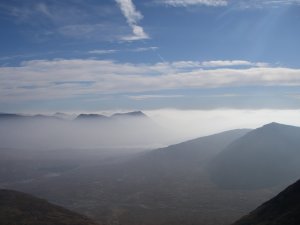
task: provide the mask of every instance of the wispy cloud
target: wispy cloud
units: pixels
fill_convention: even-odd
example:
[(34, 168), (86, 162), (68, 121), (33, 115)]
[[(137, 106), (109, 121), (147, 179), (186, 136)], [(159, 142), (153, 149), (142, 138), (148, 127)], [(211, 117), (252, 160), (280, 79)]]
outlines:
[(276, 67), (222, 68), (210, 68), (204, 69), (200, 67), (183, 67), (177, 68), (173, 66), (176, 62), (167, 63), (141, 64), (122, 63), (106, 60), (84, 59), (77, 59), (69, 60), (59, 59), (57, 60), (34, 60), (25, 62), (20, 66), (8, 66), (0, 67), (0, 101), (8, 101), (42, 99), (60, 99), (87, 95), (110, 94), (126, 93), (131, 96), (135, 93), (143, 93), (146, 91), (155, 91), (177, 89), (204, 88), (231, 87), (254, 86), (300, 86), (300, 69), (280, 67)]
[(199, 5), (200, 6), (222, 7), (223, 6), (232, 6), (245, 9), (246, 8), (260, 8), (287, 5), (300, 5), (300, 0), (241, 0), (237, 1), (225, 0), (156, 0), (156, 3), (174, 7), (186, 7)]
[(231, 67), (268, 67), (269, 65), (268, 63), (262, 62), (252, 62), (244, 60), (214, 60), (210, 61), (205, 61), (201, 62), (195, 61), (180, 61), (172, 62), (172, 67), (180, 69), (179, 68), (187, 69), (185, 68), (195, 68), (200, 67), (204, 68)]
[(88, 53), (93, 54), (101, 54), (99, 55), (104, 54), (110, 54), (118, 52), (120, 50), (112, 49), (97, 49), (99, 50), (94, 50), (88, 51)]
[(128, 26), (120, 24), (112, 19), (118, 15), (119, 11), (115, 5), (101, 2), (94, 3), (83, 1), (62, 1), (54, 0), (52, 1), (4, 1), (0, 3), (0, 13), (3, 13), (8, 16), (13, 21), (21, 25), (25, 24), (30, 28), (25, 30), (30, 33), (32, 28), (34, 31), (34, 35), (30, 34), (31, 38), (36, 38), (37, 36), (41, 38), (62, 37), (103, 41), (114, 41), (118, 40), (128, 32)]
[(253, 62), (242, 60), (218, 60), (214, 61), (203, 61), (201, 65), (205, 67), (223, 67), (240, 66), (250, 66), (261, 67), (265, 67), (270, 66), (266, 63), (260, 62)]
[(158, 49), (158, 47), (154, 46), (150, 46), (152, 47), (142, 47), (133, 49), (130, 51), (137, 52), (150, 51), (154, 51)]
[[(159, 48), (158, 47), (152, 46), (148, 47), (141, 47), (129, 49), (96, 49), (88, 51), (89, 54), (110, 54), (120, 52), (142, 52), (151, 51), (155, 51)], [(1, 61), (1, 57), (0, 59)]]
[(166, 98), (180, 98), (185, 96), (183, 95), (134, 95), (130, 96), (127, 96), (131, 99), (136, 100), (144, 100), (151, 99)]
[(233, 2), (232, 4), (236, 5), (239, 7), (244, 9), (249, 8), (257, 8), (274, 7), (288, 5), (300, 5), (300, 0), (250, 0), (252, 1), (246, 0), (240, 0), (242, 1)]
[(126, 19), (129, 26), (131, 27), (133, 35), (127, 36), (122, 37), (122, 40), (129, 41), (140, 40), (145, 39), (149, 39), (149, 38), (148, 34), (144, 31), (143, 27), (139, 26), (138, 23), (143, 17), (143, 15), (138, 11), (137, 11), (135, 6), (132, 1), (133, 0), (116, 0), (123, 14)]
[(225, 6), (228, 4), (228, 0), (159, 0), (156, 2), (171, 6), (176, 7), (183, 7), (199, 5), (210, 6), (215, 6), (213, 7), (221, 6)]

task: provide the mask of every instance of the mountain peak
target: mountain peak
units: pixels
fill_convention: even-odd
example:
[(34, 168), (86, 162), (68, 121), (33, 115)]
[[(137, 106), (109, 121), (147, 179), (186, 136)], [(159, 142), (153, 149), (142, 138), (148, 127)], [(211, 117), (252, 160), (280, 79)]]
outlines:
[(252, 189), (269, 187), (286, 183), (300, 176), (300, 153), (299, 149), (300, 145), (300, 128), (293, 126), (276, 123), (271, 123), (251, 131), (225, 148), (221, 153), (214, 158), (210, 168), (212, 180), (221, 187), (232, 189)]
[(275, 122), (272, 122), (267, 124), (266, 124), (261, 127), (265, 128), (269, 128), (280, 127), (284, 127), (289, 125), (286, 125)]
[(116, 113), (111, 116), (113, 117), (123, 117), (121, 116), (130, 117), (148, 117), (141, 111), (131, 111), (133, 112), (121, 113)]
[(76, 119), (76, 120), (87, 119), (107, 119), (107, 117), (103, 115), (99, 114), (81, 114), (77, 116)]

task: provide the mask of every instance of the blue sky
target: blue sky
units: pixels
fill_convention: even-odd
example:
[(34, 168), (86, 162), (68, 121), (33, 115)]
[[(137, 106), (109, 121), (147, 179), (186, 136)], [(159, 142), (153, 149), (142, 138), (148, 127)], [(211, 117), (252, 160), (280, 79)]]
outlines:
[(163, 108), (198, 109), (236, 108), (241, 109), (300, 109), (300, 67), (298, 57), (300, 50), (300, 0), (155, 0), (151, 1), (133, 0), (68, 0), (62, 1), (48, 0), (1, 0), (0, 5), (0, 25), (2, 29), (0, 39), (0, 112), (54, 111), (92, 111), (130, 109), (146, 110)]

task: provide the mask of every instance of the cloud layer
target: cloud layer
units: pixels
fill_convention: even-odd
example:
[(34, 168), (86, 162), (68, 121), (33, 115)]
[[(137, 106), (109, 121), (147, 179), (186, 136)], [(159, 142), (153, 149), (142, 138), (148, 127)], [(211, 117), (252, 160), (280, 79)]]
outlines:
[[(75, 98), (82, 96), (107, 94), (142, 93), (146, 91), (154, 91), (178, 89), (228, 87), (251, 86), (295, 86), (300, 85), (300, 69), (281, 67), (270, 67), (272, 66), (258, 67), (254, 65), (265, 65), (261, 63), (248, 63), (246, 67), (230, 67), (234, 64), (237, 65), (247, 63), (228, 63), (229, 61), (218, 61), (217, 65), (223, 65), (223, 67), (207, 67), (204, 65), (215, 65), (217, 61), (208, 62), (185, 61), (148, 64), (141, 64), (121, 63), (109, 60), (81, 59), (66, 60), (62, 59), (56, 60), (36, 60), (23, 62), (20, 66), (6, 67), (0, 67), (0, 102), (40, 99), (38, 100), (53, 99)], [(231, 62), (245, 62), (239, 60)]]

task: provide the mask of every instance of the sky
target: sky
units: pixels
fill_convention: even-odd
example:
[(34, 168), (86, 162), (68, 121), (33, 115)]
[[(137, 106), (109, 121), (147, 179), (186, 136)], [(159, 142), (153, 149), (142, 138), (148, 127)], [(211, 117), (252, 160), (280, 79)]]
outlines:
[(300, 64), (299, 60), (300, 44), (300, 0), (136, 0), (4, 0), (0, 0), (0, 112), (83, 112), (133, 110), (147, 110), (154, 115), (157, 110), (166, 109), (189, 110), (217, 110), (221, 109), (244, 110), (300, 110)]

